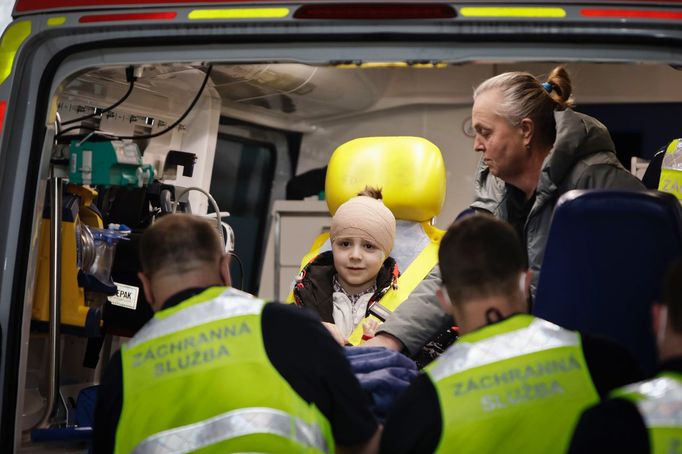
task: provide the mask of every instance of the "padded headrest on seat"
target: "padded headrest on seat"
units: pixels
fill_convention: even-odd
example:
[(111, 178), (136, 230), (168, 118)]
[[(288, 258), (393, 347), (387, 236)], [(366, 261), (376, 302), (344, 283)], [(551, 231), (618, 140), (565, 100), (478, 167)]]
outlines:
[(574, 190), (567, 193), (560, 199), (556, 207), (548, 238), (533, 309), (535, 315), (568, 328), (611, 338), (625, 347), (634, 355), (643, 371), (649, 374), (655, 370), (656, 359), (655, 340), (652, 330), (651, 305), (660, 299), (662, 283), (666, 271), (673, 259), (682, 253), (682, 226), (678, 202), (673, 195), (656, 191), (636, 192), (601, 190), (588, 191)]
[(330, 158), (325, 183), (325, 192), (329, 211), (333, 215), (340, 205), (364, 189), (366, 185), (382, 188), (383, 201), (397, 219), (421, 222), (430, 220), (440, 213), (444, 202), (446, 186), (445, 167), (441, 153), (437, 146), (424, 138), (414, 137), (366, 137), (352, 140), (338, 147)]

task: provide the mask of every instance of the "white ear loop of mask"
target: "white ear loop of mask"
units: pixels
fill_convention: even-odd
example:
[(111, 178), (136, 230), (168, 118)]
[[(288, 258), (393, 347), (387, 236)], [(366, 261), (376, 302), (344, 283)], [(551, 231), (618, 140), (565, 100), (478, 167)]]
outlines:
[(446, 287), (443, 285), (441, 285), (440, 290), (441, 288), (441, 292), (446, 303), (452, 306), (452, 303), (448, 292)]
[(657, 343), (660, 349), (663, 344), (665, 337), (665, 333), (667, 322), (668, 311), (668, 307), (664, 305), (660, 310), (658, 319), (657, 336)]
[(523, 293), (525, 293), (526, 289), (526, 282), (527, 274), (526, 272), (522, 272), (519, 277), (519, 283), (518, 281), (519, 286), (519, 290)]
[(225, 239), (225, 243), (224, 252), (227, 253), (232, 253), (235, 248), (235, 236), (234, 231), (229, 224), (225, 223), (226, 222), (221, 222), (223, 230), (223, 238)]

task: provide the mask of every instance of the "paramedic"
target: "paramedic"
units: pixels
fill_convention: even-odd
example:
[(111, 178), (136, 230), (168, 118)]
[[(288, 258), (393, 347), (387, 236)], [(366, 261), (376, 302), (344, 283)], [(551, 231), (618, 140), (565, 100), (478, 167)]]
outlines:
[[(284, 304), (267, 303), (230, 287), (229, 262), (213, 225), (200, 218), (180, 214), (165, 216), (145, 231), (140, 243), (141, 279), (146, 297), (156, 314), (113, 358), (102, 381), (95, 416), (93, 452), (129, 452), (136, 448), (146, 452), (159, 447), (184, 452), (207, 448), (212, 452), (257, 451), (327, 451), (374, 452), (377, 448), (380, 431), (357, 381), (352, 374), (342, 351), (316, 317)], [(291, 345), (296, 345), (297, 354), (291, 355)]]
[(570, 453), (630, 452), (645, 453), (674, 453), (682, 451), (682, 359), (682, 260), (678, 259), (671, 267), (666, 277), (663, 293), (663, 304), (653, 306), (653, 317), (658, 343), (659, 356), (662, 362), (659, 374), (653, 379), (627, 386), (612, 393), (612, 398), (586, 411), (580, 420), (572, 441)]
[(639, 375), (634, 361), (625, 350), (609, 342), (570, 331), (528, 314), (527, 295), (530, 279), (522, 246), (513, 227), (487, 214), (476, 214), (452, 224), (440, 243), (439, 256), (444, 285), (437, 292), (444, 309), (452, 313), (459, 322), (461, 338), (425, 369), (397, 402), (386, 423), (380, 451), (388, 453), (413, 452), (521, 452), (528, 453), (561, 452), (566, 449), (574, 426), (581, 412), (612, 390)]
[[(569, 74), (560, 65), (552, 71), (544, 84), (527, 72), (507, 72), (488, 79), (475, 89), (472, 121), (475, 132), (474, 150), (482, 154), (475, 181), (475, 199), (471, 206), (474, 210), (487, 211), (510, 223), (524, 243), (527, 263), (533, 274), (531, 294), (535, 291), (553, 211), (558, 198), (568, 190), (601, 188), (643, 190), (644, 186), (619, 163), (612, 140), (605, 126), (595, 119), (572, 110), (572, 88)], [(381, 327), (376, 337), (367, 343), (373, 346), (384, 346), (398, 350), (405, 348), (413, 355), (433, 336), (453, 322), (440, 308), (434, 294), (440, 283), (440, 271), (437, 266)]]

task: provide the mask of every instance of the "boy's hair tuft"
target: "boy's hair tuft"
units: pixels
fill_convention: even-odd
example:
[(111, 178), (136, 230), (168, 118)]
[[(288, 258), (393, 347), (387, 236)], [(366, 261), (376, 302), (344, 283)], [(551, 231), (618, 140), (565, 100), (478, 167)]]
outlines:
[(359, 196), (365, 196), (373, 198), (378, 200), (382, 200), (383, 198), (382, 192), (382, 188), (378, 188), (373, 186), (366, 185), (364, 189), (357, 194)]

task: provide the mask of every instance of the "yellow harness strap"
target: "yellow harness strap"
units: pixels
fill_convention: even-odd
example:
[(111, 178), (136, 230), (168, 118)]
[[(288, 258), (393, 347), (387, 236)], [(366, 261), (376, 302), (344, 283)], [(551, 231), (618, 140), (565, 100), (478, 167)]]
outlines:
[[(370, 315), (365, 320), (372, 318), (380, 322), (386, 319), (410, 294), (414, 289), (427, 275), (438, 262), (438, 250), (443, 231), (431, 226), (427, 223), (422, 223), (423, 226), (428, 236), (431, 238), (432, 242), (425, 247), (398, 279), (398, 290), (391, 289), (377, 302), (369, 309)], [(363, 342), (363, 321), (355, 329), (348, 339), (349, 343), (356, 346)]]

